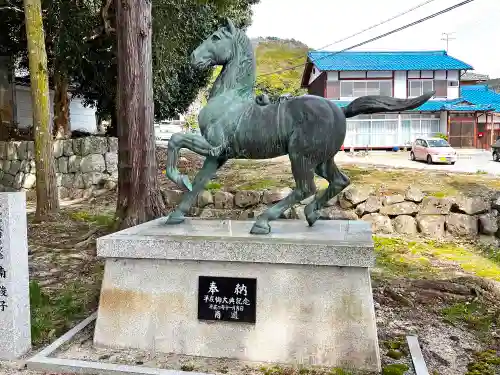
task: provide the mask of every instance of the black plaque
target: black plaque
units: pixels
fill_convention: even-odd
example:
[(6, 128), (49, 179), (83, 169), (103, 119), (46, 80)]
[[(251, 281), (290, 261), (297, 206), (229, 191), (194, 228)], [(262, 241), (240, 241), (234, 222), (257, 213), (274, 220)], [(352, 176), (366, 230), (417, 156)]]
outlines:
[(198, 301), (198, 319), (202, 320), (229, 321), (233, 322), (256, 323), (256, 286), (257, 280), (252, 278), (239, 278), (221, 277), (199, 276)]

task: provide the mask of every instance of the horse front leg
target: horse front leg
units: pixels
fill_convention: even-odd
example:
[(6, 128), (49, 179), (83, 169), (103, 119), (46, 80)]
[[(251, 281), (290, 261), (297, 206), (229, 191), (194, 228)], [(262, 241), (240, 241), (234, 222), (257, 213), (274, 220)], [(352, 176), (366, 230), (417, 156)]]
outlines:
[(168, 143), (167, 152), (167, 159), (166, 176), (178, 186), (186, 190), (191, 191), (193, 188), (189, 179), (186, 175), (181, 175), (177, 168), (177, 165), (181, 148), (186, 148), (202, 156), (207, 157), (214, 153), (214, 147), (209, 143), (206, 140), (202, 135), (195, 134), (174, 133)]
[(209, 157), (206, 158), (203, 166), (197, 174), (194, 180), (193, 185), (191, 190), (185, 192), (179, 205), (172, 213), (168, 215), (165, 223), (170, 225), (184, 222), (186, 214), (192, 206), (198, 194), (203, 190), (207, 183), (221, 166), (228, 160), (224, 158)]

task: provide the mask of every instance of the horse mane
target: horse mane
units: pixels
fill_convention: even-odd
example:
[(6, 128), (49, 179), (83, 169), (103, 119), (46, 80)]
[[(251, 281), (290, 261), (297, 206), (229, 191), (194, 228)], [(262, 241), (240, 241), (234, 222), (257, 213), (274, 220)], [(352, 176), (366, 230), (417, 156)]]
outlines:
[(224, 33), (224, 37), (232, 36), (232, 55), (230, 61), (224, 65), (220, 73), (214, 83), (210, 92), (210, 97), (214, 97), (226, 91), (233, 89), (238, 89), (240, 96), (250, 98), (253, 96), (253, 88), (255, 84), (256, 74), (255, 58), (252, 44), (247, 35), (241, 29), (236, 29), (235, 34)]

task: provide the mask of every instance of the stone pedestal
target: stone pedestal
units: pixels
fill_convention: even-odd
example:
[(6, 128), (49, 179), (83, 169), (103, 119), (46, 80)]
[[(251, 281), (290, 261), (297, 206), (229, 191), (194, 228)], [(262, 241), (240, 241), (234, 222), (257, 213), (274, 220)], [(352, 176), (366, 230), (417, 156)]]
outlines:
[[(94, 344), (118, 348), (132, 348), (197, 356), (234, 358), (253, 361), (344, 367), (380, 371), (380, 360), (369, 269), (375, 263), (370, 225), (362, 221), (319, 221), (311, 228), (302, 221), (286, 220), (272, 222), (272, 234), (264, 236), (249, 235), (252, 221), (207, 220), (191, 219), (178, 226), (165, 226), (162, 218), (101, 238), (97, 242), (98, 256), (107, 258), (94, 337)], [(198, 319), (198, 301), (211, 295), (209, 290), (199, 290), (200, 276), (256, 279), (255, 301), (249, 300), (255, 308), (255, 323)], [(221, 300), (223, 316), (228, 308)]]

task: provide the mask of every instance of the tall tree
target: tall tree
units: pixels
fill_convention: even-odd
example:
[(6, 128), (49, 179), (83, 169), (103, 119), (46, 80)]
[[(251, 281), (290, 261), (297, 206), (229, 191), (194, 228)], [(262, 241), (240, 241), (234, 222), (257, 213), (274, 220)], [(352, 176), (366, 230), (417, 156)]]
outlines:
[(153, 121), (154, 114), (153, 99), (152, 44), (152, 29), (151, 0), (143, 0), (136, 3), (132, 0), (122, 0), (116, 2), (116, 26), (118, 69), (117, 104), (117, 115), (119, 123), (118, 133), (119, 137), (119, 166), (117, 216), (121, 221), (120, 227), (125, 228), (153, 219), (164, 213), (165, 209), (158, 184)]
[(46, 216), (58, 212), (59, 206), (52, 142), (50, 131), (50, 106), (47, 66), (47, 57), (45, 47), (45, 36), (42, 19), (42, 12), (40, 0), (24, 0), (24, 8), (29, 62), (32, 102), (35, 151), (37, 208), (36, 207), (36, 218), (42, 221)]

